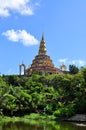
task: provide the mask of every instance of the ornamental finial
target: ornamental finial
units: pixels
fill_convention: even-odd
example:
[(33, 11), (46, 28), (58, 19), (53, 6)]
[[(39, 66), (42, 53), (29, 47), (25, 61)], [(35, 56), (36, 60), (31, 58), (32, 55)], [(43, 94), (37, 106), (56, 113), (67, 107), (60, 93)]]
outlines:
[(42, 38), (40, 44), (39, 51), (39, 55), (45, 55), (46, 53), (46, 44), (44, 38), (44, 34), (42, 32)]

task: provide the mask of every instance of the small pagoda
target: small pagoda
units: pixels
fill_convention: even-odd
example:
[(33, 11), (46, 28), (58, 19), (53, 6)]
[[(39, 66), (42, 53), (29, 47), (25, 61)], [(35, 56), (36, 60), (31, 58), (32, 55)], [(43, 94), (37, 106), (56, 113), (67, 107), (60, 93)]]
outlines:
[(25, 75), (30, 75), (34, 73), (45, 74), (46, 73), (53, 74), (58, 73), (63, 74), (63, 72), (59, 69), (54, 67), (54, 65), (50, 57), (51, 56), (49, 56), (46, 54), (47, 52), (46, 45), (43, 34), (42, 37), (39, 48), (38, 55), (37, 54), (32, 62), (31, 66), (28, 68), (27, 68), (25, 73), (27, 74)]

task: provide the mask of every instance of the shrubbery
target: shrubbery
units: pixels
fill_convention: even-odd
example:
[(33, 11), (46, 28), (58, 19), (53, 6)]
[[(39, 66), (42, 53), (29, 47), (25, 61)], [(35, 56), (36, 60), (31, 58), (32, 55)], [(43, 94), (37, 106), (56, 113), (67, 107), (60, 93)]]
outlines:
[(77, 74), (73, 75), (67, 74), (61, 75), (57, 74), (51, 75), (42, 76), (37, 74), (35, 74), (29, 77), (27, 76), (20, 76), (22, 77), (16, 76), (4, 76), (0, 77), (0, 116), (1, 114), (6, 115), (12, 115), (10, 116), (16, 115), (20, 116), (32, 113), (38, 113), (42, 114), (53, 115), (53, 114), (57, 117), (62, 117), (60, 118), (66, 117), (68, 118), (69, 117), (76, 113), (85, 113), (86, 115), (86, 79), (85, 75), (86, 69), (83, 70), (82, 70)]

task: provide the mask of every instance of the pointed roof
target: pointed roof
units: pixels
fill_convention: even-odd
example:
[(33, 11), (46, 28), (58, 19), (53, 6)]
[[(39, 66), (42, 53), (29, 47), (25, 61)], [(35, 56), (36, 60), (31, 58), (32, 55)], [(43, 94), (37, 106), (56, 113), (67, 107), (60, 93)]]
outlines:
[(39, 48), (38, 55), (36, 55), (32, 62), (31, 66), (27, 69), (26, 70), (26, 74), (29, 74), (30, 75), (34, 73), (44, 74), (48, 73), (53, 74), (57, 73), (62, 74), (64, 73), (59, 69), (54, 67), (53, 61), (51, 60), (50, 56), (49, 56), (45, 53), (47, 52), (46, 49), (46, 44), (44, 39), (44, 35), (42, 33), (42, 38), (41, 39)]
[(44, 35), (42, 33), (42, 38), (40, 43), (39, 50), (38, 54), (41, 55), (46, 55), (46, 51), (47, 53), (46, 48), (46, 44), (44, 39)]
[(42, 33), (42, 41), (44, 41), (44, 33)]

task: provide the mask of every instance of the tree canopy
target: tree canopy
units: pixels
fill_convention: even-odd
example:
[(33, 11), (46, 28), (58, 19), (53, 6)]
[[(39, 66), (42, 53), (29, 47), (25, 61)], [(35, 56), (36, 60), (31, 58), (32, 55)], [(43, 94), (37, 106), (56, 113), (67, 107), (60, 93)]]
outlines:
[[(1, 76), (0, 79), (0, 113), (4, 115), (12, 115), (10, 116), (17, 115), (19, 116), (32, 113), (36, 112), (34, 113), (49, 114), (47, 115), (53, 114), (58, 117), (68, 117), (74, 114), (75, 113), (85, 113), (86, 115), (86, 68), (82, 68), (77, 74), (74, 74), (75, 72), (74, 70), (73, 73), (74, 75), (69, 74), (65, 74), (59, 75), (60, 74), (45, 75), (47, 76), (43, 75), (34, 74), (31, 76), (22, 76), (20, 77), (16, 75), (6, 76)], [(77, 68), (74, 66), (70, 66), (70, 68)]]

